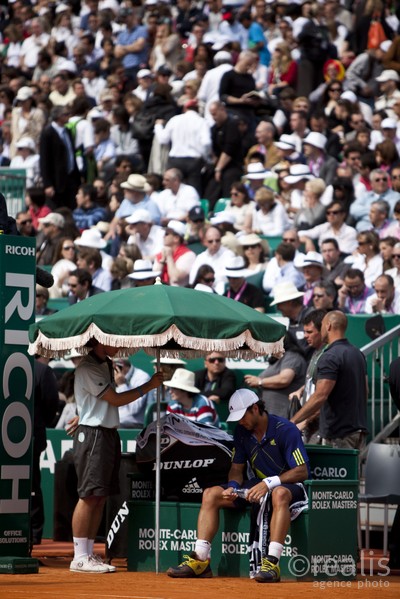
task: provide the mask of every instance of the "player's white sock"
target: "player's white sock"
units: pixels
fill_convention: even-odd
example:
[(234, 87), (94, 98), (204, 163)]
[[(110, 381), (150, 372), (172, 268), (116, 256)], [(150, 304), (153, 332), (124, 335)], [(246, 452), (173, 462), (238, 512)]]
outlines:
[(209, 558), (211, 550), (211, 543), (205, 540), (198, 539), (195, 544), (195, 552), (200, 561), (204, 561)]
[(88, 539), (88, 546), (87, 544), (88, 550), (88, 555), (92, 555), (95, 553), (93, 552), (94, 544), (95, 540), (93, 539)]
[(86, 538), (81, 538), (73, 537), (74, 549), (74, 559), (75, 559), (89, 555), (88, 550), (88, 539)]
[(283, 549), (283, 544), (276, 542), (270, 542), (269, 544), (268, 555), (276, 557), (279, 562)]

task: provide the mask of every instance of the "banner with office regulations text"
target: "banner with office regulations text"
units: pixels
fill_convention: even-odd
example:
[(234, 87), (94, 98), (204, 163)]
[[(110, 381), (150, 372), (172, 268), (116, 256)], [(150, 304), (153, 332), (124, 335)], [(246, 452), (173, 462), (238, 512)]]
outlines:
[(1, 371), (0, 404), (0, 557), (7, 556), (26, 557), (29, 551), (30, 519), (29, 514), (31, 490), (34, 382), (34, 369), (33, 358), (28, 355), (28, 329), (35, 317), (35, 240), (31, 238), (0, 235), (0, 367)]

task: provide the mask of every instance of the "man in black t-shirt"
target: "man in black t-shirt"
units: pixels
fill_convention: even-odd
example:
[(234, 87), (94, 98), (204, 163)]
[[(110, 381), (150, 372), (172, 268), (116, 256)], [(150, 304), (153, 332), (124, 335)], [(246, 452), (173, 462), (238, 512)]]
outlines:
[(321, 329), (322, 341), (329, 345), (318, 361), (315, 391), (300, 411), (291, 420), (296, 424), (308, 419), (320, 409), (320, 430), (323, 443), (338, 448), (362, 449), (365, 445), (367, 430), (367, 375), (365, 358), (359, 349), (352, 345), (345, 337), (345, 333), (347, 326), (347, 316), (339, 311), (331, 311), (323, 319)]
[(243, 173), (243, 159), (242, 140), (237, 121), (230, 117), (224, 104), (216, 101), (211, 103), (209, 109), (210, 114), (216, 124), (211, 128), (212, 150), (214, 157), (214, 165), (212, 176), (207, 185), (204, 196), (209, 199), (211, 210), (220, 197), (229, 197), (232, 183), (240, 180)]

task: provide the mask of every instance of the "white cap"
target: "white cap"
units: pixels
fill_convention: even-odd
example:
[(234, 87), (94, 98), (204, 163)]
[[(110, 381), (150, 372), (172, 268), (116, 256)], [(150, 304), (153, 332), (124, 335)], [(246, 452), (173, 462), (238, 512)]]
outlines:
[(24, 101), (31, 98), (32, 97), (34, 92), (33, 89), (27, 86), (22, 86), (18, 91), (16, 96), (16, 100), (19, 101)]
[(55, 13), (58, 14), (59, 14), (63, 12), (68, 11), (70, 7), (64, 3), (59, 3), (61, 4), (58, 4), (55, 10)]
[(222, 50), (219, 50), (215, 55), (213, 59), (214, 64), (217, 65), (224, 63), (232, 63), (232, 56), (230, 52)]
[(17, 141), (16, 146), (17, 149), (21, 149), (25, 148), (29, 149), (34, 152), (35, 150), (35, 144), (34, 140), (30, 137), (24, 137)]
[(145, 209), (139, 208), (133, 212), (133, 214), (128, 217), (125, 218), (125, 221), (130, 224), (136, 224), (141, 222), (146, 223), (153, 223), (153, 219), (149, 211)]
[(148, 69), (143, 68), (145, 69), (140, 69), (137, 74), (137, 78), (143, 78), (148, 77), (152, 78), (153, 76), (152, 72)]
[(400, 82), (400, 78), (397, 72), (393, 69), (387, 69), (382, 72), (379, 77), (376, 77), (376, 81), (379, 82), (386, 82), (391, 80), (396, 82)]
[(391, 45), (392, 45), (392, 41), (390, 40), (385, 40), (380, 44), (379, 48), (384, 52), (387, 52)]
[(233, 212), (227, 211), (228, 210), (223, 210), (219, 212), (218, 212), (212, 217), (210, 219), (210, 223), (214, 225), (216, 225), (224, 223), (234, 224), (236, 222), (236, 218)]
[(58, 73), (61, 71), (66, 71), (73, 74), (77, 73), (77, 69), (76, 65), (72, 60), (64, 59), (60, 59), (56, 64), (56, 72)]
[(259, 397), (255, 392), (248, 389), (239, 389), (234, 392), (229, 401), (229, 415), (226, 421), (238, 421), (242, 419), (245, 414), (247, 409), (259, 401)]
[(397, 124), (398, 124), (395, 119), (391, 118), (386, 118), (382, 120), (381, 125), (381, 129), (397, 129)]
[(226, 35), (219, 35), (215, 41), (212, 46), (212, 50), (217, 51), (222, 50), (225, 46), (233, 42), (232, 38)]
[(186, 232), (186, 227), (185, 223), (183, 223), (177, 220), (170, 220), (167, 225), (166, 229), (170, 229), (178, 235), (182, 237), (184, 237), (184, 236)]
[(54, 225), (59, 228), (62, 229), (64, 226), (65, 221), (64, 217), (60, 214), (55, 212), (51, 212), (44, 217), (38, 219), (38, 222), (42, 224), (49, 224)]
[(208, 285), (200, 283), (197, 283), (194, 288), (194, 290), (213, 293), (213, 289)]
[(349, 90), (345, 90), (340, 96), (341, 99), (347, 100), (351, 102), (351, 103), (355, 103), (358, 102), (358, 99), (356, 95), (353, 91)]
[[(171, 365), (175, 364), (176, 365), (185, 365), (186, 363), (187, 362), (179, 358), (160, 357), (160, 364), (164, 364)], [(157, 359), (156, 358), (152, 360), (152, 363), (156, 364), (157, 363)]]

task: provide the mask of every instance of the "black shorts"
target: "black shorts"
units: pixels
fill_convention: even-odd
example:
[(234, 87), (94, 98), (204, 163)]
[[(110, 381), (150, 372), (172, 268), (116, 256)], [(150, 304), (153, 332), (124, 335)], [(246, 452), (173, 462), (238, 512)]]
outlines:
[(119, 472), (121, 456), (120, 438), (116, 429), (79, 425), (74, 437), (73, 451), (75, 467), (78, 479), (78, 495), (82, 498), (93, 496), (103, 497), (119, 493)]

